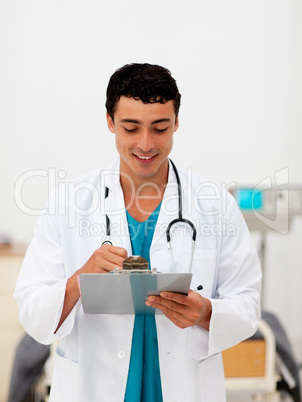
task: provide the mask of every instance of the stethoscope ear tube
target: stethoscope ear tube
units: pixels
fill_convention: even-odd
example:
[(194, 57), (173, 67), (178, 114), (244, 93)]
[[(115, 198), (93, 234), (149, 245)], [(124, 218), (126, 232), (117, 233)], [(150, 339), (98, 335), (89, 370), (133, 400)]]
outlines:
[[(107, 214), (106, 215), (106, 233), (107, 241), (111, 242), (110, 241), (110, 220)], [(105, 201), (108, 196), (109, 194), (109, 189), (106, 185), (105, 190)], [(102, 245), (104, 243), (103, 241)]]
[[(101, 243), (101, 247), (103, 245), (111, 245), (115, 246), (115, 244), (110, 238), (110, 220), (107, 214), (105, 214), (106, 220), (106, 239)], [(105, 190), (105, 201), (108, 196), (109, 194), (109, 189), (106, 185)]]
[[(105, 214), (106, 220), (106, 238), (101, 244), (101, 246), (105, 245), (109, 245), (116, 246), (116, 245), (110, 238), (110, 220), (107, 214)], [(109, 189), (106, 185), (105, 190), (105, 201), (108, 196), (109, 194)]]

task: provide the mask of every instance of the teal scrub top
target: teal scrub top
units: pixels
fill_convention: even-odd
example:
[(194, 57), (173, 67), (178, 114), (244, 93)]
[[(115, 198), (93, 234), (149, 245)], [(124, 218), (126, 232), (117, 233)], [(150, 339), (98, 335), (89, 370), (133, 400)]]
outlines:
[[(129, 369), (124, 402), (162, 402), (162, 394), (160, 373), (156, 324), (154, 315), (136, 315), (134, 323), (133, 335)], [(139, 255), (146, 259), (149, 263), (150, 269), (150, 259), (149, 252), (160, 209), (161, 202), (159, 205), (146, 221), (142, 222), (136, 221), (126, 210), (133, 255)]]

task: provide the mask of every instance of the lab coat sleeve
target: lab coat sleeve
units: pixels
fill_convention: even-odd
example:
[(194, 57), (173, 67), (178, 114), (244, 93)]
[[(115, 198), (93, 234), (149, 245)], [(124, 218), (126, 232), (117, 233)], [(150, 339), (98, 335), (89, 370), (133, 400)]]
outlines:
[(209, 331), (197, 326), (192, 327), (190, 337), (190, 352), (193, 357), (200, 360), (220, 352), (235, 345), (254, 334), (257, 328), (257, 324), (260, 317), (260, 295), (262, 274), (258, 255), (252, 243), (246, 223), (233, 197), (229, 194), (228, 198), (227, 221), (236, 229), (234, 235), (224, 234), (221, 238), (220, 249), (218, 255), (216, 280), (214, 284), (213, 296), (210, 300), (212, 305), (212, 313)]
[(49, 213), (38, 218), (35, 228), (35, 235), (27, 251), (18, 277), (14, 293), (15, 298), (19, 307), (19, 315), (20, 321), (26, 332), (39, 342), (45, 344), (50, 344), (69, 334), (73, 327), (75, 318), (79, 310), (80, 304), (79, 300), (56, 334), (55, 333), (63, 308), (67, 278), (65, 273), (62, 249), (60, 243), (59, 224), (57, 215), (51, 215)]

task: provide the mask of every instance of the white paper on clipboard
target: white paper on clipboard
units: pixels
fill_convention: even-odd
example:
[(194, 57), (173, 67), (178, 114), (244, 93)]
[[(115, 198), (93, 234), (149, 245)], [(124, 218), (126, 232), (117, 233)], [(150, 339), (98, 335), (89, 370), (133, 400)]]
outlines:
[(149, 295), (158, 295), (163, 291), (168, 291), (188, 295), (192, 277), (192, 273), (147, 273), (119, 273), (97, 274), (83, 274), (79, 275), (79, 282), (83, 308), (85, 313), (96, 314), (155, 314), (155, 309), (145, 305), (145, 301)]

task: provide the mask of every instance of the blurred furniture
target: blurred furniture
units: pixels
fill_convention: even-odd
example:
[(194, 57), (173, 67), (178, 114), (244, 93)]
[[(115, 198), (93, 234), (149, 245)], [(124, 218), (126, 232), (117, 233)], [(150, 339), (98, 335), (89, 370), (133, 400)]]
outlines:
[(19, 271), (26, 249), (25, 245), (0, 245), (0, 301), (0, 354), (1, 358), (0, 375), (0, 402), (6, 402), (8, 396), (8, 392), (15, 350), (17, 345), (24, 334), (24, 331), (19, 321), (17, 304), (13, 298), (13, 293), (16, 281)]
[(48, 402), (49, 398), (53, 371), (54, 367), (55, 353), (59, 342), (50, 345), (49, 356), (45, 363), (44, 367), (40, 375), (37, 379), (33, 385), (32, 390), (32, 394), (34, 398), (34, 402)]
[(301, 388), (299, 374), (299, 368), (295, 360), (291, 347), (284, 329), (275, 315), (266, 311), (262, 311), (262, 318), (258, 324), (258, 330), (254, 336), (227, 350), (222, 352), (226, 379), (225, 381), (227, 393), (243, 391), (252, 398), (256, 402), (279, 402), (282, 394), (290, 396), (294, 402), (301, 402)]
[(36, 402), (45, 401), (45, 398), (37, 398), (34, 390), (35, 384), (45, 370), (45, 365), (50, 353), (50, 349), (49, 345), (44, 345), (36, 341), (26, 333), (22, 338), (16, 349), (10, 384), (9, 395), (7, 402)]
[(262, 320), (260, 320), (258, 326), (264, 338), (263, 340), (250, 340), (244, 341), (234, 347), (222, 352), (226, 378), (225, 382), (227, 391), (247, 391), (254, 395), (254, 401), (277, 402), (280, 400), (277, 390), (277, 381), (280, 379), (276, 373), (276, 347), (274, 335), (272, 329)]

